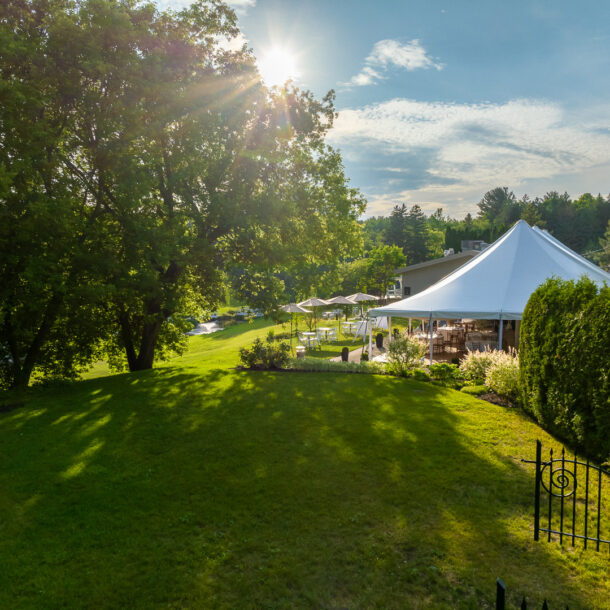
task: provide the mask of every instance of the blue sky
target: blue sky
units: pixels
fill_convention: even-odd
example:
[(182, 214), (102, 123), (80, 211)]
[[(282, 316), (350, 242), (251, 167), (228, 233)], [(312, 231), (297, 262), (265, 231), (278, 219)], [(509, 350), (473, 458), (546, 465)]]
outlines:
[[(243, 36), (258, 58), (272, 46), (285, 47), (293, 52), (300, 72), (296, 83), (320, 96), (334, 88), (339, 117), (328, 140), (343, 152), (347, 175), (369, 200), (367, 215), (387, 215), (396, 203), (419, 204), (429, 213), (440, 206), (454, 218), (474, 211), (484, 192), (496, 186), (507, 186), (517, 194), (542, 195), (549, 190), (568, 191), (574, 198), (585, 192), (610, 193), (610, 4), (607, 0), (568, 2), (557, 0), (456, 0), (396, 1), (322, 0), (235, 0), (229, 3), (237, 10)], [(161, 5), (179, 6), (188, 0), (158, 0)]]

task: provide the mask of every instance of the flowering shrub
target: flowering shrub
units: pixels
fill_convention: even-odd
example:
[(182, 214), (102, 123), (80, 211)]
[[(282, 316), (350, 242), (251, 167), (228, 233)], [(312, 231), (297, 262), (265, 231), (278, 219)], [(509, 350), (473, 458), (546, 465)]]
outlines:
[(421, 360), (424, 356), (426, 352), (426, 347), (416, 340), (403, 336), (396, 337), (389, 343), (387, 368), (390, 373), (395, 375), (406, 376), (414, 369), (421, 365)]
[(459, 368), (466, 379), (473, 382), (478, 385), (483, 384), (488, 370), (494, 361), (495, 355), (500, 352), (487, 349), (484, 351), (468, 351), (466, 355), (459, 364)]
[(512, 402), (516, 402), (519, 398), (520, 382), (519, 357), (514, 349), (507, 353), (503, 352), (495, 352), (493, 356), (491, 365), (488, 367), (485, 378), (485, 385), (493, 392), (498, 395), (507, 399)]
[(241, 363), (245, 366), (252, 369), (278, 369), (283, 368), (288, 364), (290, 353), (290, 348), (289, 344), (284, 342), (274, 343), (272, 338), (268, 338), (266, 344), (260, 339), (256, 339), (250, 348), (241, 348), (239, 351)]

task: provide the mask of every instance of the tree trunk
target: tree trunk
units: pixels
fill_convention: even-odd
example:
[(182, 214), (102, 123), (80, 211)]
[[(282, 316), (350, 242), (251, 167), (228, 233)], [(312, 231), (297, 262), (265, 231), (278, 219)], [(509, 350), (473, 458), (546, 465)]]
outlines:
[[(145, 302), (145, 319), (149, 320), (143, 324), (139, 350), (136, 358), (131, 333), (127, 334), (130, 338), (129, 343), (125, 342), (125, 346), (128, 358), (129, 368), (131, 372), (150, 369), (153, 367), (155, 350), (162, 325), (164, 321), (172, 312), (163, 308), (160, 296), (148, 298)], [(173, 260), (161, 277), (162, 284), (171, 284), (175, 283), (182, 273), (182, 268)]]
[(43, 320), (30, 346), (21, 366), (16, 361), (14, 364), (15, 375), (12, 383), (12, 387), (17, 388), (26, 388), (29, 384), (32, 372), (35, 365), (39, 358), (41, 350), (47, 340), (50, 330), (58, 315), (63, 301), (62, 297), (55, 293), (48, 302), (43, 318)]
[(134, 371), (151, 369), (153, 367), (155, 348), (163, 320), (157, 319), (150, 323), (144, 324), (142, 331), (142, 334), (139, 353), (133, 368), (130, 365), (130, 371)]
[(136, 364), (137, 358), (134, 347), (129, 317), (125, 310), (121, 310), (118, 316), (121, 331), (121, 335), (125, 349), (129, 370), (132, 371), (136, 370)]

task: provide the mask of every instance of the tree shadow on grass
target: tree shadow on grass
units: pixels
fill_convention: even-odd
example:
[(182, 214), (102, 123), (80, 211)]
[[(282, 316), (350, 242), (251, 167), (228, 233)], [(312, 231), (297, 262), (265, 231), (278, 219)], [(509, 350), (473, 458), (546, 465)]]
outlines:
[(3, 500), (0, 506), (5, 519), (0, 551), (5, 557), (0, 601), (22, 600), (29, 604), (102, 606), (211, 605), (222, 607), (484, 607), (491, 603), (497, 575), (511, 583), (514, 604), (519, 594), (542, 603), (542, 597), (574, 608), (592, 605), (587, 592), (594, 580), (574, 582), (571, 565), (555, 547), (529, 542), (533, 475), (516, 461), (528, 447), (504, 447), (501, 428), (492, 418), (509, 421), (511, 414), (489, 404), (476, 413), (476, 402), (430, 385), (377, 376), (257, 373), (215, 370), (199, 376), (170, 368), (83, 382), (35, 396), (24, 410), (0, 415)]

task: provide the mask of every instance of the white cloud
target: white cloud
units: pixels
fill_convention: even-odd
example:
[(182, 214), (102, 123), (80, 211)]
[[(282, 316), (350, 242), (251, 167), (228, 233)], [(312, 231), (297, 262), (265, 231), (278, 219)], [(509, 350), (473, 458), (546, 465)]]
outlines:
[(217, 37), (218, 43), (220, 48), (226, 51), (235, 52), (240, 51), (243, 47), (248, 41), (240, 31), (236, 37), (229, 39), (225, 37)]
[(395, 40), (387, 39), (376, 42), (369, 56), (365, 60), (362, 70), (356, 75), (351, 78), (349, 82), (343, 84), (349, 86), (361, 86), (370, 85), (386, 78), (385, 73), (392, 66), (410, 71), (421, 69), (435, 68), (440, 71), (444, 65), (437, 62), (430, 57), (417, 39), (404, 43)]
[[(236, 11), (238, 15), (242, 15), (246, 13), (248, 9), (254, 7), (256, 4), (256, 0), (228, 0), (227, 4)], [(157, 6), (161, 9), (165, 9), (169, 8), (177, 10), (181, 9), (191, 4), (196, 0), (156, 0)]]
[[(403, 99), (396, 99), (358, 109), (347, 109), (340, 112), (330, 137), (332, 143), (345, 150), (347, 159), (356, 160), (362, 165), (383, 155), (410, 155), (416, 159), (421, 158), (424, 165), (411, 170), (412, 187), (394, 191), (388, 179), (363, 190), (370, 200), (368, 214), (386, 213), (395, 203), (402, 201), (422, 203), (429, 209), (449, 204), (454, 214), (472, 206), (489, 189), (502, 184), (521, 191), (530, 186), (560, 190), (564, 188), (587, 190), (606, 192), (610, 187), (608, 179), (600, 180), (604, 173), (600, 168), (610, 168), (610, 132), (608, 128), (608, 110), (590, 109), (588, 113), (569, 114), (560, 105), (545, 101), (518, 99), (502, 104), (483, 103), (479, 104), (429, 103)], [(596, 176), (595, 184), (586, 185), (578, 176)]]
[(227, 3), (230, 6), (240, 15), (244, 15), (249, 8), (253, 8), (256, 4), (256, 0), (228, 0)]

